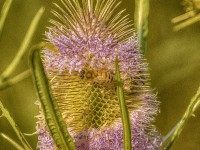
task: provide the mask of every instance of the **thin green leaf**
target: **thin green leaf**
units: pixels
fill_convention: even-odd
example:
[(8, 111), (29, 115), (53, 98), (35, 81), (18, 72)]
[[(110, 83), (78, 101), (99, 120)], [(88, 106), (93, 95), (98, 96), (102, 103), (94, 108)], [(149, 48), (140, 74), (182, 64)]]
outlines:
[(6, 118), (14, 130), (16, 134), (21, 142), (23, 146), (26, 150), (32, 150), (31, 146), (29, 144), (26, 140), (22, 133), (21, 132), (17, 125), (13, 119), (10, 115), (10, 114), (4, 107), (1, 101), (0, 102), (0, 108), (4, 117)]
[(31, 62), (34, 79), (35, 86), (43, 108), (45, 119), (51, 134), (56, 144), (59, 149), (68, 150), (74, 150), (75, 148), (72, 137), (69, 134), (67, 130), (67, 126), (59, 110), (57, 103), (52, 94), (48, 80), (46, 77), (41, 58), (40, 57), (40, 53), (39, 49), (34, 48), (31, 58)]
[(132, 150), (131, 129), (129, 115), (125, 100), (124, 95), (122, 83), (120, 76), (120, 74), (118, 62), (118, 55), (116, 55), (115, 66), (116, 81), (117, 89), (117, 93), (120, 106), (121, 116), (122, 116), (123, 130), (123, 136), (124, 146), (124, 150)]
[(22, 57), (26, 51), (31, 40), (34, 34), (40, 19), (44, 11), (44, 9), (42, 6), (38, 11), (31, 23), (31, 24), (27, 32), (23, 41), (22, 40), (22, 45), (20, 47), (18, 52), (10, 64), (2, 74), (0, 78), (0, 81), (4, 81), (7, 78), (9, 78), (13, 71), (14, 71), (21, 60)]
[[(172, 133), (169, 139), (170, 140), (169, 141), (165, 147), (166, 150), (170, 150), (174, 144), (175, 142), (178, 138), (188, 121), (189, 119), (193, 114), (200, 102), (200, 86), (197, 92), (193, 98), (192, 98), (190, 103), (187, 108), (186, 111), (179, 122), (175, 127), (176, 127), (174, 131), (173, 129), (173, 135)], [(168, 139), (166, 138), (165, 139), (166, 142)]]
[(5, 20), (6, 18), (11, 5), (13, 0), (6, 0), (3, 6), (0, 16), (0, 36), (1, 34), (4, 26)]
[(141, 53), (145, 54), (147, 47), (147, 42), (148, 28), (148, 24), (149, 8), (149, 0), (135, 0), (135, 21), (136, 29), (138, 37), (140, 47), (141, 51)]
[(11, 144), (18, 150), (25, 150), (17, 143), (15, 142), (17, 141), (15, 141), (5, 134), (4, 133), (0, 133), (1, 136), (5, 139)]

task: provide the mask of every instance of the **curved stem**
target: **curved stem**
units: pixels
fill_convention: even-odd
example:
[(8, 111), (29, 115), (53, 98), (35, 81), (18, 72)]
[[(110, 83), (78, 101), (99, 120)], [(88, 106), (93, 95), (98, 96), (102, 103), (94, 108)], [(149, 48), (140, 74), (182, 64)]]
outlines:
[[(168, 143), (165, 147), (166, 150), (170, 150), (174, 144), (175, 142), (178, 138), (182, 131), (189, 119), (193, 114), (193, 113), (196, 109), (197, 107), (200, 103), (200, 86), (199, 89), (198, 89), (196, 94), (195, 95), (191, 100), (191, 101), (186, 110), (184, 114), (179, 122), (176, 126), (175, 130), (173, 130), (173, 133), (170, 138)], [(166, 138), (165, 140), (167, 140)]]
[(16, 142), (8, 136), (6, 134), (2, 133), (0, 133), (1, 136), (5, 139), (11, 144), (18, 150), (24, 150), (24, 148), (23, 148)]
[(15, 132), (22, 144), (25, 149), (26, 150), (32, 150), (31, 146), (29, 144), (25, 138), (22, 133), (13, 119), (10, 115), (10, 113), (6, 110), (0, 100), (0, 110), (2, 111), (3, 115), (8, 121), (14, 130)]
[(6, 0), (3, 6), (0, 16), (0, 37), (2, 32), (4, 26), (5, 20), (7, 16), (9, 10), (13, 0)]
[(37, 26), (42, 15), (44, 11), (44, 9), (42, 6), (38, 11), (31, 23), (31, 24), (26, 34), (21, 46), (20, 47), (18, 52), (10, 64), (2, 74), (0, 77), (0, 81), (2, 81), (6, 79), (7, 78), (9, 78), (13, 71), (14, 71), (21, 60), (22, 57), (26, 51), (31, 40), (35, 32)]

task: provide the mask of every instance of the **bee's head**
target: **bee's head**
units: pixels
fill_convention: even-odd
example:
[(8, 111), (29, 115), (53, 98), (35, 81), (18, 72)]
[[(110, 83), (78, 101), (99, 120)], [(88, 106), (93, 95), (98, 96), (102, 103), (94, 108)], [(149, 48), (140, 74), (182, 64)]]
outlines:
[(93, 78), (93, 72), (89, 70), (90, 71), (86, 70), (81, 70), (80, 75), (81, 79), (89, 79)]

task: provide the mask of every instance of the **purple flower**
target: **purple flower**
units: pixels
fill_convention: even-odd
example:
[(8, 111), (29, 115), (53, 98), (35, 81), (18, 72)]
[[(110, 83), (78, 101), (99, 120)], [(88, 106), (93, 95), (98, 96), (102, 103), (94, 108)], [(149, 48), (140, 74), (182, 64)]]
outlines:
[[(58, 21), (51, 20), (52, 25), (45, 34), (49, 45), (43, 51), (43, 60), (45, 69), (55, 98), (58, 104), (63, 117), (65, 120), (69, 131), (74, 140), (77, 149), (82, 150), (86, 149), (91, 150), (109, 150), (114, 149), (119, 150), (123, 150), (123, 132), (121, 116), (116, 90), (114, 74), (115, 74), (115, 68), (114, 64), (116, 53), (118, 53), (119, 57), (120, 74), (122, 79), (126, 102), (129, 112), (132, 130), (132, 143), (134, 150), (153, 150), (161, 148), (161, 137), (153, 124), (154, 118), (158, 111), (158, 105), (156, 98), (149, 85), (149, 76), (147, 66), (144, 59), (139, 52), (137, 37), (132, 29), (133, 27), (127, 17), (122, 15), (122, 11), (116, 14), (116, 9), (119, 3), (114, 0), (101, 1), (99, 0), (95, 3), (91, 0), (85, 1), (82, 5), (77, 1), (72, 1), (62, 1), (64, 8), (59, 7), (61, 14), (54, 12), (57, 17)], [(37, 123), (37, 130), (39, 134), (38, 149), (57, 149), (49, 133), (42, 114), (42, 110), (40, 109), (39, 121)]]

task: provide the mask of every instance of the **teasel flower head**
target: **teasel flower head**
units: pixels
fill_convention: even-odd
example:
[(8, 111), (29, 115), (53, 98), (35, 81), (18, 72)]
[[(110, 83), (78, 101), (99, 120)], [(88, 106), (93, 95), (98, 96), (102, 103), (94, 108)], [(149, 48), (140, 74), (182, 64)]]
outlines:
[[(116, 8), (119, 6), (120, 2), (118, 3), (114, 0), (98, 0), (94, 2), (93, 0), (82, 1), (82, 4), (77, 0), (62, 0), (63, 7), (57, 6), (60, 12), (52, 11), (58, 20), (50, 20), (52, 25), (46, 33), (47, 45), (43, 50), (43, 61), (45, 70), (54, 96), (64, 119), (68, 127), (68, 131), (74, 140), (77, 150), (103, 150), (115, 149), (119, 150), (123, 149), (123, 132), (120, 108), (116, 91), (115, 78), (115, 65), (114, 65), (116, 54), (118, 52), (121, 80), (122, 78), (126, 103), (129, 113), (131, 123), (132, 141), (133, 148), (136, 150), (147, 149), (160, 149), (161, 145), (161, 136), (153, 124), (154, 118), (158, 111), (158, 104), (156, 100), (156, 96), (152, 91), (149, 84), (149, 77), (146, 60), (141, 56), (139, 49), (137, 37), (133, 30), (133, 26), (127, 15), (123, 16), (124, 10), (118, 12)], [(45, 149), (43, 144), (54, 142), (48, 131), (47, 126), (42, 118), (42, 111), (41, 108), (39, 120), (37, 123), (37, 130), (39, 135), (38, 148)], [(55, 145), (49, 144), (46, 149), (56, 149)]]

